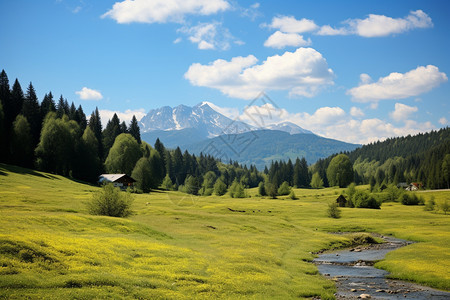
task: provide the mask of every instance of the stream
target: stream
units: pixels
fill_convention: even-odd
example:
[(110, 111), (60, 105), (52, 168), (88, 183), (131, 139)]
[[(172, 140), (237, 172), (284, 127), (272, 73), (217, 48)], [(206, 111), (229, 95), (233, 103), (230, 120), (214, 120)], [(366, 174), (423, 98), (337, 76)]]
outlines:
[(360, 298), (383, 299), (450, 299), (450, 293), (438, 290), (412, 283), (399, 280), (387, 279), (388, 272), (384, 270), (374, 268), (373, 265), (376, 261), (383, 259), (387, 253), (401, 247), (411, 244), (411, 242), (391, 237), (381, 236), (386, 242), (382, 244), (374, 244), (362, 246), (358, 246), (350, 249), (328, 252), (320, 254), (318, 258), (314, 259), (314, 263), (318, 266), (319, 272), (323, 275), (330, 278), (336, 282), (337, 292), (335, 295), (337, 299), (356, 299)]

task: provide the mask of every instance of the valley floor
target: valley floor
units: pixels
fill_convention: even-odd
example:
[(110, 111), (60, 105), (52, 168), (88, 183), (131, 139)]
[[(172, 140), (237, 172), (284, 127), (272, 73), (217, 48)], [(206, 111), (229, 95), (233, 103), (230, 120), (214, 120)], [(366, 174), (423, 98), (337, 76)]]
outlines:
[[(348, 235), (335, 235), (328, 232), (366, 231), (379, 233), (418, 242), (391, 252), (377, 266), (388, 270), (393, 277), (412, 281), (444, 290), (450, 290), (450, 216), (424, 211), (422, 206), (404, 206), (397, 203), (384, 203), (379, 210), (342, 208), (342, 219), (331, 219), (326, 216), (327, 203), (337, 198), (341, 190), (332, 188), (320, 190), (295, 189), (299, 200), (289, 200), (284, 197), (274, 200), (254, 196), (257, 190), (250, 190), (251, 198), (235, 199), (224, 196), (197, 197), (175, 192), (153, 192), (148, 195), (134, 195), (134, 216), (125, 219), (87, 215), (86, 204), (97, 187), (81, 184), (62, 177), (0, 164), (0, 298), (44, 298), (48, 299), (75, 298), (162, 298), (166, 299), (211, 298), (312, 298), (332, 299), (335, 291), (334, 282), (320, 275), (312, 260), (318, 250), (349, 245), (351, 240)], [(450, 191), (436, 191), (423, 194), (426, 199), (434, 195), (437, 202), (450, 197)]]

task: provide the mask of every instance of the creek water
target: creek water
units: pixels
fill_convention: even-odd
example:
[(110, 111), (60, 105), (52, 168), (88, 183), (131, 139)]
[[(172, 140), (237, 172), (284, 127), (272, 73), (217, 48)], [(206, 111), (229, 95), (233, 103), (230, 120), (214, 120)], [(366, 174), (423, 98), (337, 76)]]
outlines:
[(318, 258), (314, 259), (314, 263), (318, 266), (319, 272), (323, 275), (332, 279), (336, 282), (337, 288), (336, 299), (354, 299), (368, 297), (375, 299), (450, 299), (450, 293), (415, 284), (398, 280), (394, 280), (386, 278), (389, 272), (379, 269), (374, 268), (373, 265), (376, 261), (383, 259), (387, 253), (404, 246), (411, 244), (411, 242), (391, 237), (382, 236), (386, 243), (381, 244), (375, 244), (367, 246), (361, 246), (350, 249), (336, 251), (320, 254)]

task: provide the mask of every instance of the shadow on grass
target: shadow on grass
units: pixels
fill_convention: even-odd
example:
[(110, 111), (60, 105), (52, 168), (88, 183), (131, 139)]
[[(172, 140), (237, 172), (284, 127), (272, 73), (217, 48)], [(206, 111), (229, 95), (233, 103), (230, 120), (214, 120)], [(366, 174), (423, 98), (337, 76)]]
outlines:
[(9, 176), (7, 175), (9, 174), (4, 171), (20, 174), (27, 175), (31, 175), (41, 177), (48, 179), (53, 179), (61, 180), (57, 177), (49, 174), (43, 174), (30, 169), (25, 168), (17, 166), (9, 165), (1, 163), (0, 164), (0, 176)]

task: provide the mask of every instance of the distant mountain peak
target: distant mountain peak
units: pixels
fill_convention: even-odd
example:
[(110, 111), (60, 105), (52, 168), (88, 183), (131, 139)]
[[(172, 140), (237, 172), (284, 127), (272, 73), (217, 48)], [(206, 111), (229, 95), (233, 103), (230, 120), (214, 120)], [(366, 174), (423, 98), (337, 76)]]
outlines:
[(266, 129), (273, 130), (277, 130), (286, 132), (292, 135), (293, 134), (314, 134), (314, 133), (299, 126), (291, 122), (287, 121), (283, 122), (269, 125), (264, 128)]

